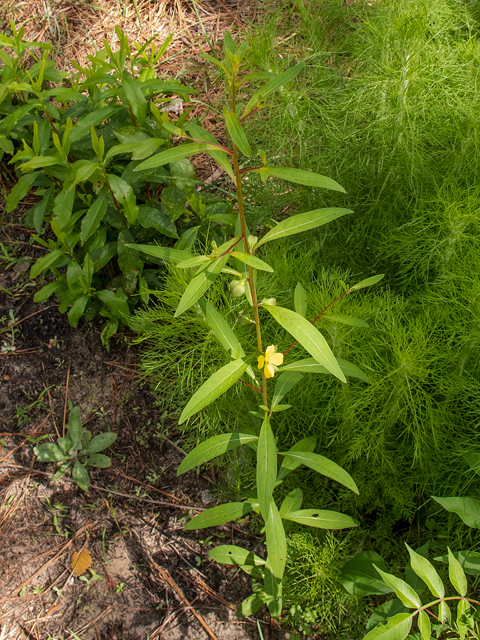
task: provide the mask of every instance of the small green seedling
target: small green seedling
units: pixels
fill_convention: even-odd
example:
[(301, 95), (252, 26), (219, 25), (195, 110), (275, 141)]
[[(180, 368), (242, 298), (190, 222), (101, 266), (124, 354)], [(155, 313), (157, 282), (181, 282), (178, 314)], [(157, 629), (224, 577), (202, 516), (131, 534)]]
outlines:
[(89, 475), (86, 467), (108, 468), (111, 464), (109, 456), (99, 453), (113, 444), (117, 438), (117, 434), (110, 432), (101, 433), (93, 438), (91, 432), (82, 428), (80, 412), (79, 407), (73, 407), (70, 413), (67, 434), (63, 437), (58, 437), (57, 444), (51, 443), (43, 443), (34, 448), (34, 452), (40, 462), (60, 462), (60, 467), (54, 478), (62, 477), (72, 464), (72, 477), (79, 487), (86, 491), (88, 490), (90, 483)]

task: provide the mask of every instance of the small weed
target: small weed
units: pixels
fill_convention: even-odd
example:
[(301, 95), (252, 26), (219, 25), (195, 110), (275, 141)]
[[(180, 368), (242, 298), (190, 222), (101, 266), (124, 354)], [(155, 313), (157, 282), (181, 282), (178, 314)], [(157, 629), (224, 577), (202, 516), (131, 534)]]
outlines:
[(88, 577), (85, 575), (80, 576), (79, 579), (80, 580), (86, 583), (86, 591), (88, 591), (93, 582), (104, 579), (103, 578), (103, 577), (97, 574), (93, 569), (89, 569), (90, 575), (92, 576)]

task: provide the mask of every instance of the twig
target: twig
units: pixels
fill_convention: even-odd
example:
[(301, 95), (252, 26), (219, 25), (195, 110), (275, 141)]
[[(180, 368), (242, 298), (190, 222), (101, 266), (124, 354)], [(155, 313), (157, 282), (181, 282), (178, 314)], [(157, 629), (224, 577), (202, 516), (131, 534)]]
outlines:
[(62, 435), (64, 438), (65, 434), (65, 429), (66, 415), (67, 405), (68, 393), (69, 381), (71, 362), (71, 356), (69, 359), (68, 366), (66, 383), (65, 398), (64, 407), (63, 420)]
[[(167, 572), (165, 571), (149, 556), (150, 560), (160, 574), (163, 579), (174, 591), (185, 604), (187, 607), (191, 607), (190, 603), (178, 586)], [(194, 615), (205, 630), (212, 640), (218, 640), (217, 636), (214, 633), (205, 621), (203, 617), (192, 607), (191, 610)]]

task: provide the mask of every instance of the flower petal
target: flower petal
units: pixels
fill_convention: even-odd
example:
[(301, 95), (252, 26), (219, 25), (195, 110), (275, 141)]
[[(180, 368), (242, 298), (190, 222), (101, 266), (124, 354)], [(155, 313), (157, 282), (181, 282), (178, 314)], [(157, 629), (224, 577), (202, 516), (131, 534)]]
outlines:
[(274, 354), (276, 350), (274, 345), (271, 345), (267, 347), (265, 354), (267, 360)]
[(262, 355), (258, 357), (258, 369), (262, 369), (265, 363), (265, 359), (263, 355)]
[(265, 376), (268, 380), (268, 378), (273, 378), (275, 371), (274, 367), (272, 365), (268, 364), (266, 364), (265, 369)]
[(283, 360), (284, 358), (282, 353), (275, 353), (269, 358), (270, 363), (276, 366), (279, 366), (283, 364)]

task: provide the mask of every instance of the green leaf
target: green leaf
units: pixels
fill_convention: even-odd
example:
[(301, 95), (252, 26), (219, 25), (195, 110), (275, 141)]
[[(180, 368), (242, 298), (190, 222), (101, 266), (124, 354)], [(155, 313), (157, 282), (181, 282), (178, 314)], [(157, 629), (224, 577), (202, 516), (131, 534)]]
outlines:
[(439, 620), (440, 623), (446, 626), (449, 626), (451, 622), (451, 613), (448, 605), (445, 601), (441, 601), (439, 604), (439, 612), (438, 616)]
[(243, 445), (258, 440), (258, 436), (236, 432), (232, 432), (213, 437), (199, 444), (184, 458), (177, 471), (177, 475), (180, 475), (231, 450), (233, 450)]
[[(321, 365), (313, 358), (308, 358), (288, 364), (282, 366), (282, 371), (297, 371), (303, 373), (310, 373), (325, 374), (329, 373), (327, 369)], [(359, 368), (345, 360), (338, 358), (336, 359), (341, 369), (345, 376), (358, 378), (370, 384), (372, 383), (371, 379), (362, 372)]]
[(303, 491), (297, 487), (288, 493), (284, 499), (281, 505), (279, 512), (280, 516), (282, 516), (288, 513), (296, 511), (300, 509), (303, 501)]
[(118, 264), (122, 272), (126, 275), (138, 274), (142, 270), (143, 262), (138, 251), (132, 248), (132, 242), (133, 238), (130, 232), (126, 228), (118, 234)]
[[(294, 444), (290, 449), (289, 452), (313, 452), (316, 446), (317, 436), (311, 436), (303, 439)], [(289, 473), (293, 471), (301, 465), (302, 463), (288, 456), (285, 456), (281, 464), (277, 479), (278, 482)]]
[(350, 594), (359, 597), (370, 595), (382, 595), (393, 592), (393, 588), (381, 581), (378, 573), (374, 566), (374, 564), (386, 571), (385, 564), (383, 558), (373, 551), (364, 551), (359, 553), (350, 560), (341, 568), (338, 580)]
[(127, 220), (132, 224), (136, 221), (139, 211), (136, 201), (135, 193), (130, 185), (120, 177), (113, 174), (108, 174), (108, 182), (113, 193), (117, 201), (123, 208)]
[(8, 196), (6, 203), (6, 212), (10, 213), (17, 207), (19, 203), (29, 192), (35, 180), (39, 175), (39, 173), (30, 173), (20, 177)]
[(76, 482), (79, 487), (85, 491), (87, 491), (89, 487), (90, 483), (88, 472), (83, 464), (82, 465), (78, 459), (76, 459), (73, 466), (72, 475), (72, 479)]
[(252, 153), (245, 132), (241, 126), (236, 113), (225, 108), (224, 109), (223, 114), (225, 123), (229, 134), (233, 142), (245, 156), (250, 157)]
[(255, 592), (243, 600), (238, 609), (236, 615), (239, 617), (243, 617), (250, 616), (256, 613), (265, 603), (265, 593), (255, 593)]
[(202, 255), (203, 256), (196, 256), (187, 260), (177, 264), (177, 268), (182, 269), (191, 269), (196, 268), (205, 263), (211, 261), (211, 257)]
[(321, 318), (330, 321), (357, 327), (369, 327), (368, 323), (360, 319), (350, 316), (346, 315), (332, 314), (324, 314)]
[[(411, 566), (411, 561), (409, 559), (405, 568), (405, 575), (407, 583), (414, 589), (420, 597), (427, 588), (427, 586), (424, 582), (413, 570)], [(429, 541), (416, 550), (418, 554), (428, 559), (429, 547)]]
[(410, 555), (411, 566), (413, 570), (426, 584), (433, 595), (438, 598), (443, 598), (445, 594), (444, 585), (438, 574), (429, 560), (417, 553), (406, 544), (406, 545)]
[(474, 528), (480, 528), (480, 501), (473, 498), (463, 497), (449, 497), (443, 498), (432, 496), (432, 498), (448, 511), (457, 514), (467, 526)]
[(240, 547), (233, 545), (219, 545), (208, 551), (208, 559), (213, 560), (219, 563), (229, 565), (253, 567), (259, 567), (265, 565), (265, 560), (256, 555), (252, 552)]
[(130, 315), (130, 312), (127, 301), (127, 297), (122, 290), (117, 289), (116, 291), (106, 290), (97, 291), (97, 295), (102, 302), (106, 305), (109, 310), (113, 315), (121, 320), (125, 320), (125, 317)]
[(0, 150), (1, 150), (5, 153), (12, 155), (14, 154), (14, 146), (12, 141), (8, 139), (5, 135), (1, 134), (0, 135)]
[(304, 318), (298, 314), (288, 309), (282, 307), (263, 304), (263, 308), (269, 312), (285, 330), (289, 332), (310, 354), (317, 361), (343, 382), (347, 381), (338, 363), (325, 339), (319, 331)]
[(111, 466), (111, 459), (106, 455), (95, 453), (89, 456), (84, 462), (85, 466), (90, 466), (98, 468), (107, 468)]
[(421, 640), (431, 640), (431, 625), (430, 620), (428, 614), (424, 611), (420, 611), (418, 618), (418, 624), (421, 635)]
[(269, 596), (268, 605), (271, 615), (278, 617), (281, 611), (282, 585), (282, 580), (287, 558), (287, 544), (282, 519), (272, 497), (265, 519), (265, 529), (267, 553), (267, 558), (265, 568), (265, 578), (264, 585), (266, 594)]
[(149, 158), (136, 167), (134, 170), (136, 172), (154, 168), (177, 161), (186, 157), (211, 151), (212, 150), (218, 150), (218, 148), (208, 143), (193, 143), (191, 144), (183, 144), (155, 155)]
[(249, 502), (241, 502), (233, 503), (233, 502), (214, 507), (206, 510), (196, 516), (184, 527), (184, 531), (201, 529), (209, 527), (221, 525), (241, 517), (252, 511), (253, 508)]
[(19, 169), (24, 173), (40, 168), (42, 168), (59, 164), (63, 164), (61, 158), (54, 156), (37, 156), (39, 157), (34, 157), (19, 166)]
[(46, 255), (38, 259), (32, 267), (30, 273), (30, 278), (33, 279), (37, 277), (41, 273), (45, 271), (55, 263), (59, 259), (64, 257), (64, 253), (61, 249), (57, 249), (52, 251)]
[(302, 374), (294, 372), (285, 372), (280, 374), (280, 375), (277, 379), (271, 404), (272, 411), (279, 403), (284, 396), (303, 378)]
[(399, 578), (385, 572), (374, 565), (375, 568), (387, 585), (393, 588), (397, 596), (401, 601), (404, 606), (417, 609), (421, 607), (422, 603), (419, 597), (412, 587)]
[(81, 228), (80, 239), (83, 244), (93, 235), (98, 228), (106, 213), (108, 205), (109, 204), (104, 194), (98, 196), (88, 210), (81, 223)]
[(256, 479), (258, 499), (261, 513), (266, 521), (270, 508), (270, 504), (276, 481), (277, 471), (277, 453), (275, 440), (267, 412), (264, 417), (258, 440)]
[(462, 456), (472, 470), (478, 475), (480, 475), (480, 453), (474, 452), (467, 452)]
[(153, 228), (158, 232), (172, 238), (178, 239), (179, 237), (175, 225), (167, 215), (163, 206), (159, 209), (145, 205), (139, 206), (138, 222), (145, 228)]
[(195, 257), (189, 252), (162, 246), (148, 245), (127, 244), (127, 246), (157, 258), (176, 263), (178, 263)]
[[(210, 133), (194, 122), (191, 122), (187, 124), (186, 128), (191, 137), (208, 143), (219, 144), (215, 137)], [(212, 149), (207, 152), (212, 158), (229, 176), (234, 182), (235, 178), (234, 173), (226, 153), (217, 148), (217, 150)]]
[(212, 284), (228, 261), (230, 256), (226, 255), (221, 258), (207, 263), (199, 269), (197, 273), (192, 279), (188, 285), (183, 295), (175, 312), (175, 319), (191, 307), (207, 290)]
[[(466, 573), (470, 575), (476, 576), (480, 575), (480, 553), (474, 551), (468, 550), (461, 550), (463, 551), (453, 552), (454, 557), (458, 560), (461, 566)], [(445, 563), (449, 563), (449, 556), (447, 555), (435, 557), (435, 561), (440, 561)]]
[(300, 464), (304, 465), (319, 473), (340, 483), (358, 495), (358, 489), (354, 481), (348, 473), (341, 467), (327, 458), (315, 453), (309, 452), (290, 452), (280, 454), (294, 460)]
[(90, 299), (88, 295), (84, 295), (77, 298), (70, 309), (68, 313), (69, 324), (73, 327), (77, 325), (84, 312), (86, 306), (89, 300)]
[(65, 182), (65, 187), (70, 190), (74, 189), (77, 184), (81, 182), (84, 182), (89, 179), (94, 172), (99, 166), (99, 164), (86, 159), (82, 159), (75, 162), (72, 166), (72, 168)]
[(251, 266), (256, 269), (273, 273), (274, 271), (272, 267), (263, 261), (252, 255), (237, 251), (233, 251), (229, 254), (244, 263)]
[(80, 411), (79, 407), (73, 407), (71, 411), (69, 416), (68, 427), (68, 437), (71, 439), (73, 448), (80, 449), (82, 441), (83, 432)]
[(245, 371), (248, 365), (248, 360), (247, 362), (242, 359), (237, 359), (227, 364), (212, 375), (197, 391), (192, 397), (183, 411), (180, 417), (179, 424), (183, 423), (190, 417), (208, 405), (228, 390), (242, 375)]
[(399, 613), (388, 620), (387, 624), (382, 624), (377, 626), (365, 636), (363, 640), (405, 640), (409, 634), (412, 624), (413, 618), (413, 614), (405, 613)]
[(386, 622), (392, 617), (398, 613), (405, 613), (407, 610), (398, 598), (394, 598), (385, 602), (381, 605), (375, 608), (368, 620), (365, 628), (367, 632), (369, 631), (378, 625)]
[(456, 591), (462, 596), (466, 596), (467, 592), (467, 581), (465, 573), (460, 563), (451, 552), (450, 548), (448, 548), (449, 572), (449, 578)]
[(39, 462), (63, 462), (69, 460), (69, 456), (64, 454), (58, 445), (51, 443), (43, 443), (33, 448)]
[(87, 453), (91, 454), (100, 452), (109, 447), (117, 440), (117, 434), (112, 432), (103, 432), (94, 437), (87, 445), (85, 449)]
[(227, 352), (231, 353), (232, 357), (243, 357), (245, 353), (237, 337), (224, 317), (216, 310), (214, 306), (203, 297), (201, 297), (198, 301), (201, 310), (208, 324), (223, 347)]
[(70, 221), (72, 214), (75, 197), (75, 191), (69, 191), (68, 189), (64, 189), (55, 198), (53, 209), (53, 216), (55, 221), (59, 226), (62, 229), (66, 227)]
[(265, 166), (254, 171), (257, 172), (263, 171), (270, 177), (278, 178), (306, 186), (324, 188), (345, 193), (345, 189), (335, 181), (332, 179), (319, 174), (293, 168)]
[(56, 280), (49, 283), (36, 292), (34, 296), (34, 302), (38, 303), (39, 302), (43, 302), (49, 298), (62, 284), (62, 280)]
[(246, 106), (243, 114), (243, 118), (247, 115), (264, 101), (266, 97), (278, 89), (284, 84), (290, 81), (297, 76), (300, 71), (304, 68), (305, 63), (301, 62), (279, 75), (273, 78), (254, 94)]
[(300, 281), (296, 286), (294, 293), (294, 304), (296, 313), (306, 318), (308, 304), (308, 300), (307, 293)]
[(368, 287), (373, 285), (377, 283), (384, 278), (385, 274), (378, 274), (380, 275), (373, 276), (364, 280), (357, 284), (351, 287), (350, 286), (350, 291), (353, 291)]
[(353, 213), (351, 210), (340, 208), (323, 208), (295, 215), (279, 223), (264, 236), (255, 246), (254, 250), (257, 251), (259, 247), (267, 242), (296, 234), (312, 229), (316, 228), (345, 215)]
[(325, 529), (341, 529), (358, 526), (359, 522), (347, 515), (327, 510), (309, 509), (303, 509), (283, 515), (283, 519), (290, 520), (308, 526)]
[(89, 134), (92, 126), (98, 126), (108, 119), (117, 111), (118, 107), (105, 107), (79, 118), (72, 130), (69, 139), (70, 143), (74, 143), (82, 138), (86, 135)]
[(148, 104), (142, 92), (140, 83), (129, 75), (125, 73), (123, 79), (122, 86), (125, 92), (128, 103), (135, 118), (137, 125), (141, 125), (144, 123), (146, 116)]

